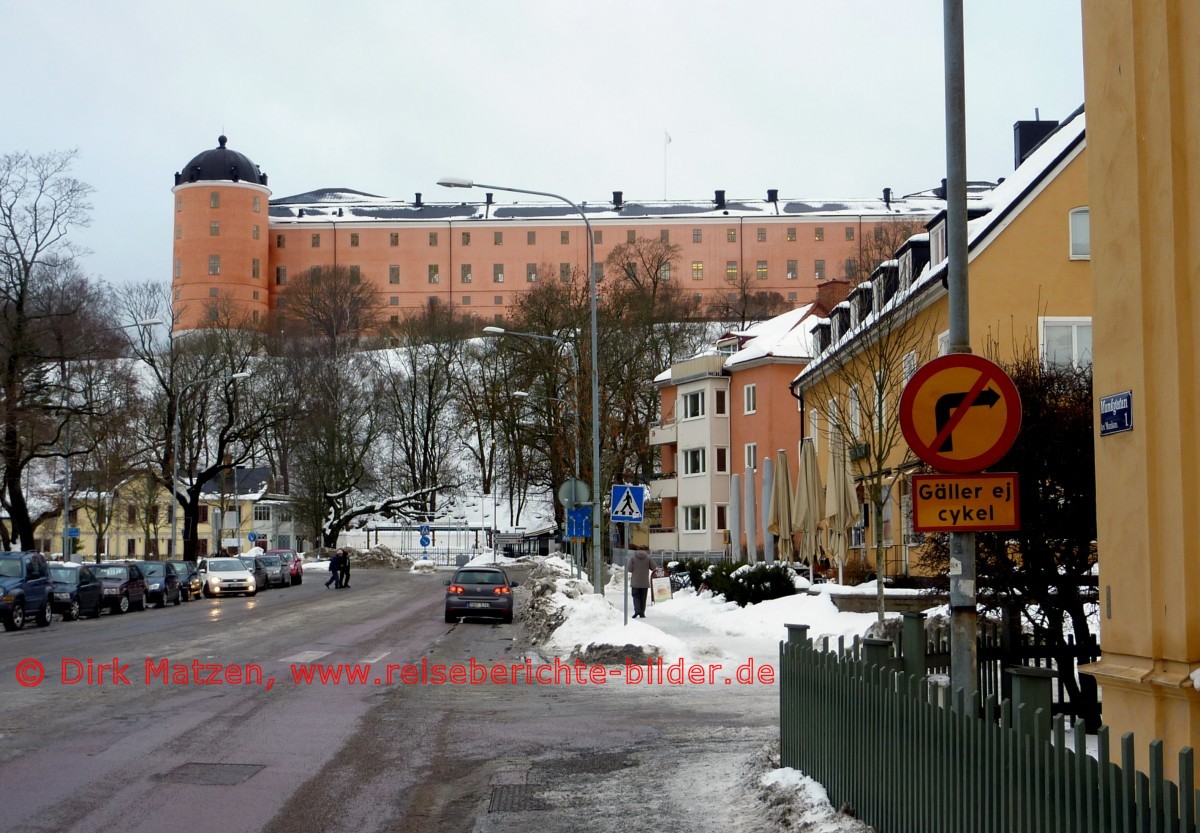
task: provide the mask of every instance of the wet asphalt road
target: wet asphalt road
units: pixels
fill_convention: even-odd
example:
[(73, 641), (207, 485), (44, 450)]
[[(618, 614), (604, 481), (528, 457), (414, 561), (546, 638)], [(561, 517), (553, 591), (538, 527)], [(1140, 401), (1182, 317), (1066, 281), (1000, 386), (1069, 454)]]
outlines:
[[(170, 608), (125, 614), (0, 634), (0, 830), (23, 831), (440, 831), (613, 831), (630, 829), (751, 831), (761, 829), (752, 800), (730, 774), (778, 732), (774, 691), (699, 686), (675, 689), (557, 681), (551, 684), (429, 684), (435, 668), (469, 674), (471, 661), (485, 667), (536, 668), (543, 658), (525, 647), (520, 625), (443, 622), (442, 580), (449, 575), (358, 570), (348, 591), (327, 590), (316, 573), (302, 586), (268, 591), (252, 599), (201, 600)], [(362, 669), (362, 682), (294, 678), (291, 669), (341, 665)], [(98, 668), (115, 660), (124, 676), (97, 681)], [(39, 663), (45, 678), (35, 687), (16, 683), (36, 679)]]

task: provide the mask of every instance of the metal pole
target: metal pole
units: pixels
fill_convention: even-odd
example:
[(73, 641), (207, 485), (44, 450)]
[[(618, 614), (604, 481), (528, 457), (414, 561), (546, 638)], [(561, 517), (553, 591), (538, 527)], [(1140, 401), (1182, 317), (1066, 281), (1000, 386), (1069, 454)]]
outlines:
[[(971, 353), (969, 337), (969, 299), (967, 278), (966, 143), (963, 21), (963, 0), (944, 0), (944, 30), (947, 167), (946, 203), (947, 275), (949, 318), (949, 353)], [(975, 536), (969, 532), (951, 532), (950, 537), (951, 672), (951, 689), (962, 691), (966, 703), (977, 690), (976, 601)]]

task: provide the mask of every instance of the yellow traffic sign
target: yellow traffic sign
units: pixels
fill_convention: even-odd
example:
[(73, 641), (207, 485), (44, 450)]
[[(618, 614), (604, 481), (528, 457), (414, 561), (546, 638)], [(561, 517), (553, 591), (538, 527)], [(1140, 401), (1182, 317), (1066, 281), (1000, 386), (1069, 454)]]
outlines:
[(950, 474), (914, 475), (912, 479), (913, 530), (917, 532), (961, 532), (1019, 530), (1018, 474), (1014, 473), (989, 473), (985, 474), (962, 475)]
[(1012, 445), (1020, 428), (1021, 416), (1020, 397), (1013, 382), (997, 364), (972, 354), (953, 354), (937, 358), (921, 367), (905, 387), (900, 404), (900, 422), (905, 439), (917, 457), (941, 472), (972, 472), (981, 470), (1001, 459)]

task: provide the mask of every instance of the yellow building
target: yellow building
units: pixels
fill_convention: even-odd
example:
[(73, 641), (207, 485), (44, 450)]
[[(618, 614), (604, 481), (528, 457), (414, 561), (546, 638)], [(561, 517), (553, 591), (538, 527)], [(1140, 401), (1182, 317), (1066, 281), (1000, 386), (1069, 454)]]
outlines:
[[(155, 478), (138, 475), (126, 478), (110, 488), (87, 483), (89, 477), (80, 475), (69, 516), (69, 526), (79, 530), (75, 553), (90, 558), (98, 554), (111, 558), (170, 558), (174, 552), (183, 553), (183, 515), (176, 522), (177, 545), (171, 546), (173, 504), (169, 493)], [(202, 556), (216, 551), (243, 552), (254, 546), (292, 548), (298, 544), (286, 496), (271, 495), (269, 469), (238, 467), (202, 493), (197, 530), (197, 555)], [(60, 516), (44, 522), (37, 530), (38, 546), (44, 552), (62, 551), (63, 531)]]
[(1089, 179), (1094, 209), (1095, 393), (1097, 398), (1129, 394), (1130, 429), (1096, 437), (1098, 541), (1101, 549), (1100, 590), (1103, 659), (1087, 669), (1102, 686), (1105, 720), (1116, 734), (1134, 730), (1140, 739), (1163, 738), (1170, 770), (1181, 746), (1200, 747), (1200, 515), (1193, 506), (1200, 479), (1200, 247), (1200, 64), (1193, 49), (1200, 38), (1200, 5), (1192, 0), (1083, 0), (1085, 93), (1089, 117)]
[[(946, 214), (942, 211), (928, 224), (928, 234), (915, 236), (902, 246), (895, 259), (884, 264), (817, 328), (814, 357), (791, 385), (804, 402), (802, 420), (804, 436), (815, 438), (822, 475), (829, 470), (830, 437), (845, 444), (850, 468), (859, 481), (859, 501), (870, 500), (862, 481), (871, 472), (887, 472), (877, 482), (885, 489), (882, 558), (875, 550), (875, 535), (865, 533), (863, 521), (850, 534), (850, 563), (857, 561), (873, 571), (881, 561), (884, 575), (906, 574), (923, 539), (912, 531), (908, 465), (916, 461), (904, 441), (896, 415), (904, 385), (921, 364), (946, 351), (948, 339), (948, 292), (943, 282), (946, 271)], [(1090, 361), (1092, 316), (1085, 122), (1082, 109), (1057, 126), (998, 187), (968, 205), (970, 343), (973, 353), (1006, 360), (1032, 346), (1046, 363), (1073, 363)]]

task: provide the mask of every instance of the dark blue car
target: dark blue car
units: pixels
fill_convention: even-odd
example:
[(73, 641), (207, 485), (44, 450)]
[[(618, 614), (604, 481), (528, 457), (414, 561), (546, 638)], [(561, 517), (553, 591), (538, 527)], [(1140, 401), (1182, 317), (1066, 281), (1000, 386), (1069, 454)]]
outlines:
[(64, 621), (73, 621), (86, 616), (99, 617), (101, 610), (102, 586), (99, 580), (87, 565), (68, 562), (53, 562), (49, 566), (53, 587), (52, 607), (55, 612), (61, 614)]
[(43, 556), (36, 552), (0, 552), (0, 621), (6, 631), (20, 630), (31, 615), (39, 626), (48, 626), (52, 620), (52, 582), (47, 564)]

